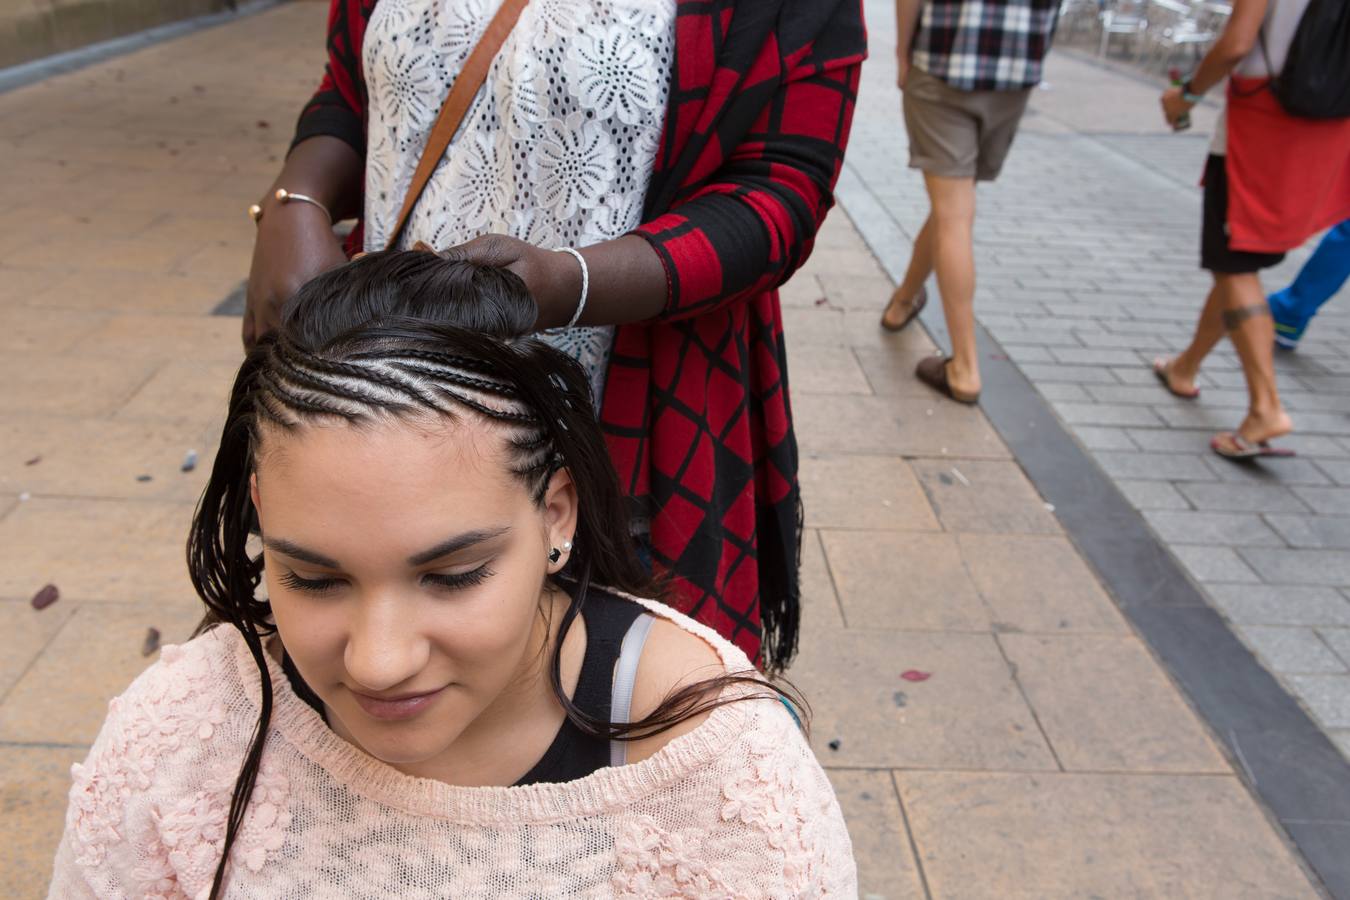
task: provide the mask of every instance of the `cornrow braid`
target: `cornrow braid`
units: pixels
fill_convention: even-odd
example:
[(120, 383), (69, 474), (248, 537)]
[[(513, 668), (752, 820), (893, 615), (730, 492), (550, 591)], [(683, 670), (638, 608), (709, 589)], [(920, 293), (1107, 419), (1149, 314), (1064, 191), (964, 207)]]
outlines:
[(254, 399), (255, 424), (258, 421), (268, 421), (283, 428), (288, 428), (295, 424), (293, 420), (283, 416), (283, 409), (272, 395), (265, 395), (260, 392)]
[[(361, 418), (361, 409), (378, 405), (387, 406), (391, 412), (407, 412), (410, 405), (383, 397), (372, 391), (361, 389), (358, 385), (364, 382), (374, 382), (373, 378), (356, 377), (345, 373), (338, 379), (327, 378), (311, 369), (293, 365), (271, 374), (274, 382), (305, 391), (312, 397), (332, 398), (348, 403), (347, 411), (352, 417)], [(407, 391), (395, 390), (391, 393), (407, 396)]]
[(522, 437), (516, 438), (513, 442), (514, 446), (522, 452), (531, 452), (552, 446), (552, 440), (546, 431), (541, 430), (529, 437)]
[(381, 359), (393, 355), (403, 358), (416, 359), (469, 370), (485, 374), (496, 374), (496, 369), (489, 363), (461, 355), (426, 348), (412, 347), (401, 347), (394, 349), (378, 349), (353, 352), (351, 359), (360, 360), (376, 358)]
[[(350, 420), (356, 418), (352, 412), (330, 402), (322, 402), (293, 393), (279, 379), (279, 374), (263, 370), (257, 376), (260, 391), (256, 399), (262, 401), (269, 409), (270, 417), (286, 427), (293, 427), (303, 415), (322, 416), (335, 416)], [(284, 411), (292, 413), (296, 418), (291, 420), (283, 420), (274, 413), (275, 406), (280, 406)], [(327, 395), (315, 395), (326, 400)]]
[(483, 392), (504, 398), (519, 400), (519, 392), (511, 385), (485, 378), (464, 374), (456, 367), (445, 365), (429, 365), (425, 360), (416, 360), (411, 362), (395, 357), (388, 360), (391, 366), (403, 371), (421, 373), (435, 373), (444, 378), (462, 386), (475, 388)]
[[(344, 377), (354, 381), (370, 382), (393, 392), (402, 394), (411, 400), (424, 406), (433, 406), (433, 401), (412, 384), (393, 376), (384, 368), (377, 366), (364, 366), (303, 351), (298, 348), (286, 346), (286, 342), (279, 342), (278, 349), (287, 351), (291, 368), (296, 371), (317, 370), (326, 375)], [(376, 398), (371, 397), (369, 402), (377, 402)], [(325, 387), (328, 383), (320, 381)]]
[(529, 412), (498, 409), (473, 398), (465, 394), (457, 392), (444, 385), (437, 384), (434, 388), (437, 392), (496, 420), (524, 425), (536, 425), (540, 423), (539, 416)]

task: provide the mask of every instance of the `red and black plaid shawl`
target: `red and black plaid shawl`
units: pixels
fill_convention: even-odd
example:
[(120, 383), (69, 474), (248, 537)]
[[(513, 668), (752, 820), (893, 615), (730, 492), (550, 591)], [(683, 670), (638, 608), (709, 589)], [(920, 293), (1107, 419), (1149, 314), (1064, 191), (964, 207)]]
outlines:
[[(866, 43), (860, 0), (678, 0), (673, 81), (662, 142), (639, 230), (666, 265), (669, 299), (660, 318), (618, 328), (601, 411), (601, 423), (623, 484), (649, 515), (655, 565), (673, 578), (675, 604), (711, 626), (768, 666), (785, 665), (795, 650), (797, 630), (800, 505), (781, 312), (776, 290), (804, 262), (829, 207), (847, 141)], [(331, 0), (328, 73), (298, 122), (296, 140), (324, 133), (342, 138), (364, 155), (365, 88), (360, 63), (361, 36), (375, 0)]]

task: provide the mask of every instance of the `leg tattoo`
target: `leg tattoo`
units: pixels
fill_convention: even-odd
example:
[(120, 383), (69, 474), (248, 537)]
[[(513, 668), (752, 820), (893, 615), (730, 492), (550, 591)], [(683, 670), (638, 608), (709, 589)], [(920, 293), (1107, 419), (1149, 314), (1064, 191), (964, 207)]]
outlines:
[(1263, 303), (1223, 311), (1222, 317), (1225, 328), (1229, 331), (1236, 330), (1242, 323), (1251, 318), (1271, 315), (1268, 303)]

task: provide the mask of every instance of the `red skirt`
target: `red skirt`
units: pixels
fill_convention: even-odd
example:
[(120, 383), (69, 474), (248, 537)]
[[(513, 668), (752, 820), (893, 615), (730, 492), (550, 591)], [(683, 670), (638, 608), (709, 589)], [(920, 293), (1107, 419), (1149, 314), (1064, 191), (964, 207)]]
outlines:
[(1281, 107), (1273, 92), (1263, 87), (1265, 79), (1231, 78), (1227, 98), (1227, 153), (1229, 248), (1260, 253), (1281, 253), (1299, 246), (1314, 234), (1350, 217), (1350, 119), (1314, 120), (1291, 116)]

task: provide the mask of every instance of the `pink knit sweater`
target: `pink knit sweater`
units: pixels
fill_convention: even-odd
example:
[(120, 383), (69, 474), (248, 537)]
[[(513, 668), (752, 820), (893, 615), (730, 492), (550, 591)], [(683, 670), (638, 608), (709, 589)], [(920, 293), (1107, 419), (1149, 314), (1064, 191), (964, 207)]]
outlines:
[[(844, 821), (828, 780), (784, 707), (774, 700), (750, 700), (719, 708), (700, 726), (638, 764), (604, 769), (572, 783), (469, 789), (405, 775), (339, 738), (293, 690), (279, 667), (273, 665), (274, 715), (255, 792), (232, 855), (227, 894), (232, 897), (283, 898), (678, 897), (689, 898), (856, 896), (856, 871)], [(217, 864), (232, 790), (256, 718), (260, 692), (254, 663), (237, 631), (221, 626), (185, 645), (164, 647), (161, 658), (110, 704), (109, 716), (84, 765), (74, 765), (70, 804), (50, 890), (50, 898), (205, 898)], [(661, 605), (647, 606), (714, 645), (730, 671), (749, 668), (747, 657), (715, 633)]]

